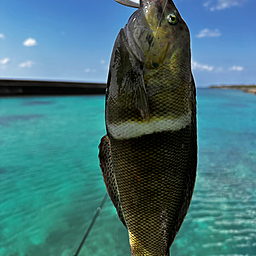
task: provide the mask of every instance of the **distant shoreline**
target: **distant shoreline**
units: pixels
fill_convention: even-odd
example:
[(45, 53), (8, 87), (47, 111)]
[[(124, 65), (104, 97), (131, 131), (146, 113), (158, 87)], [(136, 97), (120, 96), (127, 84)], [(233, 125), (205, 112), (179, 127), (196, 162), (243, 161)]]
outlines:
[(37, 96), (46, 95), (94, 95), (105, 94), (106, 87), (106, 83), (91, 83), (75, 82), (55, 81), (27, 80), (5, 79), (0, 79), (0, 97), (17, 96), (34, 96), (39, 95)]
[(239, 90), (243, 91), (243, 92), (252, 94), (256, 95), (256, 85), (216, 85), (208, 87), (210, 89), (224, 89)]

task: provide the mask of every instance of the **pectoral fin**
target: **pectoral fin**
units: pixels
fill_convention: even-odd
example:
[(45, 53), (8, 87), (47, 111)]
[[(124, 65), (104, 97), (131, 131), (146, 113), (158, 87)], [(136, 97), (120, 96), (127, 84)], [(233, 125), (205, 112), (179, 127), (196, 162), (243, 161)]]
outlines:
[(111, 148), (109, 139), (107, 135), (106, 134), (103, 138), (102, 136), (101, 142), (99, 146), (99, 155), (100, 165), (104, 179), (105, 184), (107, 188), (107, 191), (117, 211), (118, 215), (120, 219), (126, 228), (126, 225), (122, 210), (120, 198), (117, 185), (114, 171), (113, 166), (111, 154)]
[[(119, 94), (126, 95), (127, 101), (123, 100), (122, 104), (126, 104), (127, 106), (131, 106), (131, 104), (134, 104), (136, 108), (140, 111), (141, 115), (144, 119), (149, 119), (149, 110), (147, 94), (144, 80), (143, 67), (145, 58), (143, 53), (133, 40), (128, 33), (127, 30), (121, 29), (114, 46), (110, 67), (110, 73), (112, 77), (108, 82), (108, 87), (111, 92), (112, 90), (112, 96), (118, 98)], [(133, 99), (131, 103), (131, 98)]]

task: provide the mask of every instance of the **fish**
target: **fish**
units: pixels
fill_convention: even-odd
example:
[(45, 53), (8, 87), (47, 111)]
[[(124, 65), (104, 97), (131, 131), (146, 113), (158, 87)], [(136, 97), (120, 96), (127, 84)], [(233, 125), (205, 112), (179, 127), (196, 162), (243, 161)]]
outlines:
[[(107, 133), (101, 140), (99, 147), (99, 162), (105, 184), (110, 198), (115, 206), (119, 218), (128, 231), (130, 247), (132, 256), (170, 256), (170, 248), (181, 226), (188, 211), (195, 185), (197, 170), (197, 122), (196, 89), (191, 67), (191, 58), (190, 35), (189, 29), (172, 0), (140, 0), (139, 8), (131, 15), (125, 27), (121, 29), (116, 39), (111, 56), (106, 92), (105, 109), (105, 120)], [(127, 6), (129, 1), (115, 0)]]

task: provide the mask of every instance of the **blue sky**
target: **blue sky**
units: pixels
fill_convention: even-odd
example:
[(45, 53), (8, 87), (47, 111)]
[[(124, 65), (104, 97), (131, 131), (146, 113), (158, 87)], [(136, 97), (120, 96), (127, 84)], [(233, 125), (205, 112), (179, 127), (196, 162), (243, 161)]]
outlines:
[[(115, 39), (120, 29), (124, 26), (135, 9), (123, 6), (112, 0), (20, 0), (0, 0), (0, 78), (7, 78), (51, 80), (93, 82), (106, 82), (110, 57)], [(256, 84), (256, 20), (255, 16), (256, 6), (256, 0), (177, 0), (174, 1), (182, 16), (190, 28), (192, 43), (192, 66), (197, 86), (202, 87), (214, 84)]]

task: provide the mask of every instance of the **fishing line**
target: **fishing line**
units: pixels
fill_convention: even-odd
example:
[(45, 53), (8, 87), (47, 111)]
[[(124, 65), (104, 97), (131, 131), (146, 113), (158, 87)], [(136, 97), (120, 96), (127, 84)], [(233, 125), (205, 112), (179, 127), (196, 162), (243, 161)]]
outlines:
[(78, 256), (80, 251), (81, 250), (83, 245), (89, 234), (97, 218), (105, 203), (108, 196), (108, 194), (106, 193), (99, 207), (98, 207), (96, 212), (91, 223), (84, 236), (77, 250), (75, 255), (73, 256)]

